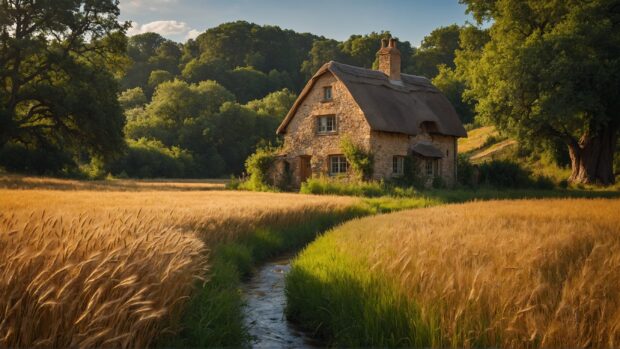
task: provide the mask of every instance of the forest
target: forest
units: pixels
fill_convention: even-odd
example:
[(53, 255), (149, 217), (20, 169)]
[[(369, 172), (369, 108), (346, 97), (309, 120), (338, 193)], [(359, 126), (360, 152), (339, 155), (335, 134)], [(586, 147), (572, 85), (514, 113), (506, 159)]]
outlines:
[[(0, 166), (4, 171), (80, 178), (127, 177), (217, 178), (243, 174), (245, 159), (260, 147), (279, 144), (274, 131), (307, 81), (321, 65), (331, 60), (372, 69), (381, 38), (393, 36), (387, 31), (350, 36), (345, 42), (316, 35), (240, 21), (221, 24), (183, 43), (173, 42), (153, 32), (126, 37), (130, 24), (117, 21), (120, 11), (115, 0), (91, 2), (19, 2), (21, 6), (3, 6), (0, 11), (0, 76), (4, 82), (0, 89)], [(403, 72), (427, 77), (448, 96), (465, 125), (494, 125), (502, 132), (518, 139), (522, 153), (547, 153), (558, 165), (572, 167), (572, 182), (610, 184), (614, 182), (614, 159), (618, 153), (620, 54), (619, 6), (615, 1), (522, 3), (517, 1), (463, 0), (476, 23), (437, 27), (418, 44), (399, 39)]]

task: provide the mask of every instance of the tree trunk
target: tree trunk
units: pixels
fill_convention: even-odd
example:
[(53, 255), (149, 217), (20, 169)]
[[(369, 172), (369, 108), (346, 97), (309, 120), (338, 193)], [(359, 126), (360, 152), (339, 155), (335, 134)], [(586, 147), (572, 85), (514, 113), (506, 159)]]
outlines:
[(613, 169), (613, 158), (617, 140), (616, 127), (607, 127), (595, 135), (591, 135), (587, 133), (583, 135), (579, 142), (573, 142), (568, 144), (572, 173), (568, 180), (573, 183), (590, 184), (609, 185), (614, 184), (615, 180)]

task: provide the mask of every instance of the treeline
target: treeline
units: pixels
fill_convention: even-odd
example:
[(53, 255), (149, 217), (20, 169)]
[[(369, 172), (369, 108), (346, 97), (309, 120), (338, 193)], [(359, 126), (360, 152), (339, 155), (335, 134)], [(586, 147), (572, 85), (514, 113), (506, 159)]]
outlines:
[[(2, 9), (15, 25), (35, 14), (52, 13), (62, 25), (54, 28), (53, 22), (39, 24), (34, 32), (12, 38), (5, 29), (2, 40), (8, 44), (0, 48), (8, 62), (5, 77), (13, 79), (9, 72), (13, 67), (25, 73), (15, 81), (19, 84), (36, 65), (30, 61), (54, 47), (64, 53), (66, 62), (58, 62), (56, 55), (45, 56), (41, 65), (65, 74), (55, 84), (38, 84), (36, 79), (19, 87), (24, 96), (7, 110), (5, 119), (11, 127), (4, 130), (0, 151), (0, 166), (10, 171), (54, 175), (100, 177), (110, 174), (122, 177), (219, 177), (242, 173), (244, 161), (258, 146), (279, 143), (275, 130), (306, 82), (322, 64), (332, 60), (369, 68), (373, 67), (381, 38), (391, 37), (389, 32), (354, 35), (342, 42), (306, 33), (299, 33), (274, 26), (262, 26), (242, 21), (221, 24), (184, 43), (170, 41), (155, 33), (146, 33), (127, 38), (122, 34), (128, 25), (93, 19), (91, 24), (104, 23), (97, 28), (99, 52), (86, 54), (95, 41), (88, 43), (88, 31), (79, 32), (82, 40), (76, 40), (69, 46), (71, 35), (81, 28), (76, 21), (89, 19), (79, 16), (86, 9), (49, 7), (14, 8)], [(400, 42), (404, 72), (435, 77), (443, 67), (454, 68), (454, 54), (458, 47), (460, 27), (453, 25), (432, 32), (417, 49), (406, 41)], [(460, 104), (460, 90), (449, 80), (444, 89)], [(103, 0), (98, 11), (117, 16), (119, 9)], [(20, 53), (17, 42), (32, 44), (31, 51), (19, 59), (10, 59)], [(55, 80), (50, 71), (42, 71), (37, 80)], [(471, 109), (462, 113), (467, 123), (473, 114)], [(58, 100), (50, 100), (51, 90)], [(65, 40), (52, 39), (66, 34)], [(6, 92), (6, 102), (13, 98)], [(38, 32), (48, 36), (34, 36)]]
[[(116, 176), (145, 177), (219, 177), (242, 173), (244, 160), (261, 144), (279, 143), (274, 131), (305, 83), (322, 64), (331, 60), (369, 68), (375, 67), (380, 38), (391, 37), (389, 32), (354, 35), (342, 42), (272, 26), (262, 26), (241, 21), (219, 25), (184, 43), (172, 42), (152, 32), (126, 38), (127, 23), (118, 23), (119, 9), (114, 0), (80, 1), (0, 6), (0, 81), (0, 166), (7, 170), (42, 174), (101, 177), (109, 173)], [(573, 166), (572, 181), (613, 183), (613, 159), (617, 151), (619, 121), (620, 37), (618, 8), (612, 0), (597, 0), (588, 4), (559, 2), (545, 7), (534, 1), (506, 0), (462, 0), (478, 23), (440, 27), (428, 34), (417, 48), (406, 41), (399, 41), (403, 72), (426, 76), (448, 96), (464, 123), (494, 124), (505, 134), (516, 137), (526, 152), (551, 152), (558, 163)]]
[[(376, 64), (376, 54), (381, 38), (391, 37), (389, 32), (354, 35), (344, 42), (278, 28), (274, 26), (264, 26), (238, 21), (211, 28), (193, 40), (180, 44), (167, 40), (153, 32), (129, 37), (127, 53), (130, 64), (120, 82), (122, 92), (119, 98), (127, 119), (125, 134), (128, 140), (128, 149), (125, 156), (109, 164), (102, 172), (133, 177), (191, 177), (200, 176), (215, 177), (242, 173), (244, 160), (261, 144), (278, 143), (274, 132), (308, 79), (326, 62), (333, 60), (372, 69)], [(446, 92), (456, 105), (465, 122), (472, 122), (473, 106), (461, 100), (462, 83), (446, 72), (455, 68), (454, 61), (455, 53), (459, 46), (460, 26), (453, 25), (435, 30), (426, 37), (418, 50), (406, 41), (398, 43), (403, 56), (403, 72), (439, 78), (437, 82)]]

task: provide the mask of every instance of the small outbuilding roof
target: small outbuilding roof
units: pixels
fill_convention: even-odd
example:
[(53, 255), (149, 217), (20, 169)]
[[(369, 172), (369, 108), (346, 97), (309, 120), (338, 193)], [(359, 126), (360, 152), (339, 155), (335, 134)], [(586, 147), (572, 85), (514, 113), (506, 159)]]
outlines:
[(321, 67), (306, 85), (291, 109), (279, 127), (276, 133), (285, 133), (287, 126), (305, 97), (311, 90), (318, 78), (325, 73), (330, 72), (345, 85), (362, 111), (372, 130), (415, 135), (420, 134), (422, 122), (434, 123), (437, 133), (445, 135), (460, 137), (466, 137), (466, 132), (454, 108), (445, 95), (434, 86), (427, 78), (406, 74), (401, 74), (401, 81), (390, 81), (383, 72), (330, 61)]
[(434, 158), (443, 158), (443, 152), (431, 143), (422, 141), (424, 142), (419, 142), (415, 144), (411, 147), (412, 152), (425, 157)]

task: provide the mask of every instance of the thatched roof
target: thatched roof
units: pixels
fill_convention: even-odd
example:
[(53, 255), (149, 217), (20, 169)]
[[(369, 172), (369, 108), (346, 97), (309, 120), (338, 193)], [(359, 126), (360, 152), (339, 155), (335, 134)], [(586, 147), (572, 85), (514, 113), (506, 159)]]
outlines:
[(440, 134), (461, 137), (466, 137), (466, 132), (459, 118), (449, 100), (427, 79), (423, 77), (405, 74), (401, 74), (401, 82), (391, 82), (383, 72), (374, 70), (361, 68), (331, 61), (321, 67), (304, 88), (291, 109), (279, 127), (276, 133), (285, 133), (287, 125), (295, 114), (302, 101), (311, 90), (318, 78), (327, 72), (331, 72), (335, 77), (345, 85), (363, 112), (372, 130), (416, 135), (421, 132), (420, 125), (424, 122), (433, 122), (436, 126), (436, 132)]

